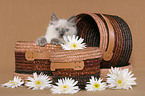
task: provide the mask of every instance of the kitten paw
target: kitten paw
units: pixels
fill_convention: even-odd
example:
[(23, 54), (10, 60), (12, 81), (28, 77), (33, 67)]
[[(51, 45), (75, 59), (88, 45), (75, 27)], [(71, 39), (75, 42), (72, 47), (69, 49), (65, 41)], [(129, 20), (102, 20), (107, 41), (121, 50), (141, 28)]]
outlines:
[(54, 37), (51, 41), (52, 44), (59, 45), (60, 44), (60, 40), (55, 38)]
[(37, 45), (43, 47), (47, 44), (47, 41), (45, 37), (41, 37), (37, 39), (36, 42)]

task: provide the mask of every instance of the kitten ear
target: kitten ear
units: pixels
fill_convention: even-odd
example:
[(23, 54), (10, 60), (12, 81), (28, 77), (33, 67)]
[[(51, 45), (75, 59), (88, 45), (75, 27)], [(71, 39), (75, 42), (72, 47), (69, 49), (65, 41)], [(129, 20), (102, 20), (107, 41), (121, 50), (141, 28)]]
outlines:
[(58, 21), (58, 20), (57, 16), (53, 13), (51, 16), (51, 21), (54, 22)]
[(73, 16), (69, 18), (68, 21), (68, 22), (73, 23), (75, 24), (76, 22), (76, 18), (77, 17)]

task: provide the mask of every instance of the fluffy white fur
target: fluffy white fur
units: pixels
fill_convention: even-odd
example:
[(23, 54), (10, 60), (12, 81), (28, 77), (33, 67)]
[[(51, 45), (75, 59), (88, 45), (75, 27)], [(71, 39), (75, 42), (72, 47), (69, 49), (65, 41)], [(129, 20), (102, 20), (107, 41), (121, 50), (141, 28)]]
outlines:
[[(47, 41), (47, 43), (51, 43), (51, 41), (53, 38), (57, 38), (61, 39), (63, 38), (59, 38), (59, 35), (58, 30), (57, 32), (55, 28), (63, 28), (67, 29), (65, 28), (69, 29), (69, 32), (65, 32), (64, 36), (68, 36), (66, 35), (72, 36), (77, 34), (77, 31), (76, 26), (71, 26), (74, 25), (70, 22), (67, 21), (69, 20), (63, 19), (59, 19), (59, 20), (54, 22), (53, 20), (53, 23), (52, 20), (47, 29), (47, 31), (45, 37)], [(53, 24), (51, 24), (52, 22)]]

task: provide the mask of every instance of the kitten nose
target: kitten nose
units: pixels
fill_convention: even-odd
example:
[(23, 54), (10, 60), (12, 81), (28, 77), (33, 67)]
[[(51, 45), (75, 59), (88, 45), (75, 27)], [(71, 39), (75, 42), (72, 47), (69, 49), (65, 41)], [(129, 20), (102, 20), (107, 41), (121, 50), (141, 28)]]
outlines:
[(60, 32), (60, 33), (61, 38), (64, 34), (64, 31), (62, 29)]
[(64, 34), (64, 32), (62, 30), (60, 33), (61, 38)]

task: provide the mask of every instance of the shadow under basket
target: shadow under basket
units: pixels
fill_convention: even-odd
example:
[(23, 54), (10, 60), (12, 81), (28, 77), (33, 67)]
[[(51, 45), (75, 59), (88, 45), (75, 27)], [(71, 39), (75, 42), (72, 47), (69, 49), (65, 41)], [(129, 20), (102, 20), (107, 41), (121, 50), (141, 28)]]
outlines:
[(117, 16), (111, 15), (102, 14), (94, 13), (84, 13), (76, 15), (77, 18), (76, 23), (77, 23), (78, 35), (83, 38), (85, 43), (90, 47), (99, 47), (104, 55), (102, 60), (100, 64), (100, 68), (110, 68), (111, 66), (115, 67), (119, 67), (128, 66), (129, 61), (132, 50), (132, 36), (129, 28), (126, 22), (121, 18)]

